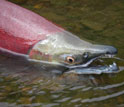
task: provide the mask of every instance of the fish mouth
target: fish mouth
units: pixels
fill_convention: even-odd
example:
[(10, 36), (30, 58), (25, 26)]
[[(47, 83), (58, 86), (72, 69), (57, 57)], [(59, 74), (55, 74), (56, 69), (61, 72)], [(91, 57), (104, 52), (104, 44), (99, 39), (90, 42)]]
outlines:
[[(82, 74), (94, 74), (109, 73), (117, 73), (119, 69), (116, 63), (114, 61), (112, 64), (108, 64), (108, 65), (104, 63), (104, 60), (107, 59), (113, 59), (114, 58), (116, 54), (102, 54), (104, 55), (100, 55), (91, 59), (85, 63), (83, 64), (72, 66), (66, 66), (69, 68), (68, 72), (65, 73), (69, 73)], [(97, 65), (93, 63), (97, 62), (95, 61), (100, 62), (100, 64), (97, 63)]]

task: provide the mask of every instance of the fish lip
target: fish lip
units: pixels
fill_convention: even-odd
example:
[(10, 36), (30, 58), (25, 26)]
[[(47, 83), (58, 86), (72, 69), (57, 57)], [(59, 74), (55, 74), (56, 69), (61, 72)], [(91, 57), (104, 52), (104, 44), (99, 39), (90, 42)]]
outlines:
[(66, 66), (66, 67), (70, 69), (81, 68), (86, 68), (87, 67), (94, 61), (101, 58), (112, 58), (117, 54), (102, 54), (100, 55), (95, 57), (91, 59), (87, 62), (83, 64), (78, 65)]
[(110, 73), (108, 74), (112, 73), (116, 73), (120, 72), (119, 69), (120, 69), (114, 61), (113, 64), (107, 65), (106, 64), (104, 65), (91, 66), (93, 65), (90, 66), (90, 65), (94, 60), (102, 58), (112, 58), (116, 55), (114, 54), (104, 54), (106, 55), (101, 55), (92, 59), (89, 61), (87, 62), (90, 62), (84, 65), (84, 63), (82, 67), (82, 65), (78, 66), (72, 67), (69, 69), (68, 70), (66, 73), (73, 73), (78, 75), (85, 74), (97, 74), (108, 73), (106, 74)]
[(121, 71), (120, 69), (114, 61), (113, 64), (101, 66), (95, 66), (97, 67), (93, 66), (95, 67), (83, 68), (84, 69), (80, 68), (71, 69), (67, 72), (65, 73), (69, 73), (80, 74), (78, 75), (83, 74), (96, 74), (94, 75), (98, 74), (107, 73), (108, 74), (113, 73), (117, 73)]

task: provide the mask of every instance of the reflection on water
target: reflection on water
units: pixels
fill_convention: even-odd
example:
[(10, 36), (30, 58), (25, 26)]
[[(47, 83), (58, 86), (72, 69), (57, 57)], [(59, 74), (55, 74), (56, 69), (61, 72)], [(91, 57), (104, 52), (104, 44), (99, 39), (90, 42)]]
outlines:
[(80, 76), (73, 74), (68, 74), (58, 75), (52, 74), (50, 75), (43, 72), (42, 69), (38, 69), (27, 61), (18, 59), (8, 58), (4, 56), (0, 56), (0, 61), (0, 106), (16, 106), (23, 107), (21, 106), (34, 107), (40, 106), (47, 107), (52, 107), (61, 106), (72, 106), (79, 107), (83, 105), (88, 106), (92, 104), (93, 107), (102, 104), (101, 106), (122, 106), (124, 103), (124, 99), (123, 101), (124, 95), (124, 77), (123, 79), (124, 72), (121, 72), (117, 74), (113, 74), (91, 75), (80, 75)]
[[(83, 75), (67, 74), (59, 75), (51, 74), (46, 70), (39, 69), (28, 62), (24, 60), (15, 59), (2, 56), (0, 56), (0, 107), (9, 107), (7, 106), (14, 107), (16, 106), (21, 107), (56, 107), (60, 106), (65, 107), (80, 107), (84, 106), (97, 107), (97, 106), (104, 107), (109, 107), (113, 106), (122, 107), (124, 106), (124, 71), (119, 72), (121, 73), (113, 74), (89, 75)], [(49, 1), (51, 0), (39, 0), (35, 1), (31, 0), (10, 0), (22, 6), (32, 10), (49, 19), (61, 25), (67, 29), (79, 35), (80, 37), (92, 40), (95, 42), (108, 44), (113, 45), (118, 48), (119, 52), (118, 56), (122, 59), (124, 59), (124, 46), (123, 41), (124, 43), (124, 36), (123, 38), (124, 33), (123, 28), (124, 8), (122, 0), (115, 1), (101, 0), (102, 1), (97, 0), (93, 1), (87, 0), (80, 0), (76, 3), (75, 0), (59, 0), (59, 2), (55, 0)], [(124, 62), (120, 60), (115, 60), (119, 66), (124, 66)], [(65, 11), (69, 13), (65, 15)]]

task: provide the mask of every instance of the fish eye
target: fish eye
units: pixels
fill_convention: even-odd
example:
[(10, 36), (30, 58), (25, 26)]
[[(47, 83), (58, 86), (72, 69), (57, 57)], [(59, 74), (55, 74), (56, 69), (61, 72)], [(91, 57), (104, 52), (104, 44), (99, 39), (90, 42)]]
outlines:
[(74, 63), (75, 61), (76, 60), (72, 57), (70, 56), (69, 55), (66, 59), (68, 63)]

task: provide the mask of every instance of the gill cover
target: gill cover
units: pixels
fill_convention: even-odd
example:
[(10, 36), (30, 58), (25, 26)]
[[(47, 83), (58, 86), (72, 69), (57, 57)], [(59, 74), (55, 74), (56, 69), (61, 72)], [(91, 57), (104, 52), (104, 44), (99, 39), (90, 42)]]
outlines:
[(82, 40), (78, 37), (66, 31), (62, 31), (64, 32), (59, 32), (51, 34), (49, 34), (47, 35), (47, 39), (44, 40), (39, 42), (33, 47), (29, 53), (29, 55), (31, 59), (35, 59), (39, 60), (46, 61), (53, 63), (61, 63), (61, 64), (63, 63), (71, 65), (82, 63), (83, 56), (82, 58), (82, 56), (84, 52), (91, 47), (92, 47), (92, 44), (89, 43), (83, 40)]

